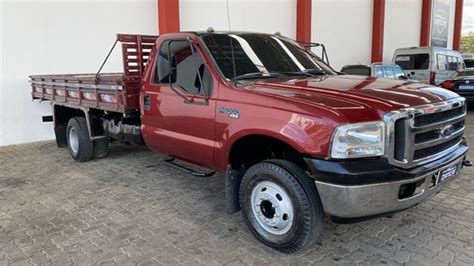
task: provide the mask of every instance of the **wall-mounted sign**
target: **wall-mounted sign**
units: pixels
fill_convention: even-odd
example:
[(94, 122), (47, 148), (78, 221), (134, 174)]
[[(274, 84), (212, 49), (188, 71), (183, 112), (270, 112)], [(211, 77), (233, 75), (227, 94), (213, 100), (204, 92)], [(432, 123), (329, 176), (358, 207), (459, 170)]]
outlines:
[(442, 47), (447, 48), (448, 36), (449, 14), (449, 5), (444, 2), (445, 1), (439, 0), (434, 0), (432, 12), (431, 42), (431, 46)]

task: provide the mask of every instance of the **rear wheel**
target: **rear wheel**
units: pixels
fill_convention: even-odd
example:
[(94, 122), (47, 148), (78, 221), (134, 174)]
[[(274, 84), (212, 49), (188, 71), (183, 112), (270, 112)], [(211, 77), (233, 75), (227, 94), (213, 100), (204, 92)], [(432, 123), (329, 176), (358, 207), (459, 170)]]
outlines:
[(324, 214), (314, 182), (304, 171), (293, 163), (281, 160), (268, 160), (250, 167), (243, 177), (240, 190), (240, 200), (243, 214), (253, 234), (263, 243), (281, 252), (292, 253), (310, 246), (315, 243), (322, 229)]
[(80, 162), (83, 162), (91, 160), (93, 156), (93, 151), (94, 145), (90, 138), (85, 118), (81, 117), (75, 117), (70, 119), (67, 126), (66, 135), (67, 139), (68, 149), (73, 159)]

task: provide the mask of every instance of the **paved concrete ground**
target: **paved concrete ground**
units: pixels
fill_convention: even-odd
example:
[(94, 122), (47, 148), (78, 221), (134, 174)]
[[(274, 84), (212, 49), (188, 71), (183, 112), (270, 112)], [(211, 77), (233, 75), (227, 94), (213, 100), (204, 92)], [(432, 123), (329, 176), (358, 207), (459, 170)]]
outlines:
[[(337, 225), (327, 221), (320, 243), (313, 249), (299, 255), (286, 255), (280, 254), (262, 245), (250, 234), (240, 214), (228, 215), (224, 212), (223, 177), (219, 176), (203, 179), (192, 177), (160, 163), (157, 155), (142, 147), (113, 145), (108, 158), (86, 163), (76, 163), (70, 157), (66, 149), (57, 149), (52, 141), (31, 144), (5, 147), (0, 147), (0, 264), (90, 264), (94, 263), (117, 264), (262, 264), (353, 263), (372, 264), (417, 264), (435, 265), (442, 264), (465, 265), (474, 264), (474, 168), (466, 169), (463, 175), (430, 201), (390, 218), (385, 218), (349, 225)], [(474, 111), (470, 111), (468, 121), (474, 121)], [(469, 123), (468, 134), (474, 130), (474, 123)]]

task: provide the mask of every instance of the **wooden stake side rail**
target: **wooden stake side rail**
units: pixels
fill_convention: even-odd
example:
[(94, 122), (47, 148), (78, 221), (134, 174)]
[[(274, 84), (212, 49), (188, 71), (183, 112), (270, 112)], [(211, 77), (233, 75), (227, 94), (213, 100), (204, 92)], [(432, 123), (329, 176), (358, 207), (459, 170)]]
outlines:
[(34, 75), (30, 76), (30, 81), (32, 88), (32, 99), (48, 100), (55, 104), (92, 108), (108, 111), (124, 113), (129, 110), (139, 110), (139, 95), (142, 79), (145, 72), (146, 65), (152, 49), (158, 36), (144, 35), (117, 34), (117, 41), (121, 43), (123, 62), (123, 73), (105, 73), (83, 74), (51, 75)]
[(76, 75), (48, 75), (30, 76), (30, 80), (32, 88), (32, 99), (48, 100), (54, 103), (65, 105), (100, 109), (101, 110), (124, 113), (128, 110), (139, 109), (139, 96), (141, 81), (139, 77), (126, 78), (120, 74), (104, 74), (96, 85), (95, 80), (95, 74), (80, 74)]

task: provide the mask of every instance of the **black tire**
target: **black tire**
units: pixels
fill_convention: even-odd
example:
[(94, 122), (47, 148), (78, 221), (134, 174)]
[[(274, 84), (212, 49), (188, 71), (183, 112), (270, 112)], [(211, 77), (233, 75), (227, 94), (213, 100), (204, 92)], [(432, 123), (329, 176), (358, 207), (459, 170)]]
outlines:
[[(311, 246), (315, 243), (323, 228), (324, 214), (320, 199), (313, 179), (306, 174), (300, 167), (290, 162), (282, 160), (268, 160), (254, 165), (247, 170), (242, 180), (240, 188), (240, 201), (243, 215), (248, 225), (252, 232), (261, 242), (270, 247), (284, 253), (293, 253)], [(261, 185), (274, 184), (283, 189), (286, 194), (290, 199), (293, 211), (292, 224), (280, 232), (276, 233), (270, 232), (268, 225), (262, 224), (262, 218), (274, 219), (271, 217), (267, 217), (268, 212), (261, 207), (268, 204), (263, 200), (259, 202), (254, 201), (255, 206), (260, 206), (252, 210), (252, 197), (259, 194), (252, 194), (252, 190), (263, 187)], [(270, 207), (273, 209), (273, 214), (278, 213), (278, 209), (273, 208), (273, 200)], [(276, 208), (284, 208), (275, 203)], [(266, 186), (261, 191), (267, 191)], [(277, 200), (283, 200), (280, 195)], [(279, 230), (275, 226), (273, 230)], [(277, 220), (281, 221), (280, 217)]]
[(98, 139), (94, 141), (94, 147), (93, 158), (96, 159), (101, 159), (107, 156), (109, 151), (109, 139), (107, 138), (101, 138), (103, 139)]
[(94, 145), (90, 138), (85, 118), (81, 117), (74, 117), (69, 120), (67, 127), (66, 134), (68, 149), (73, 159), (80, 162), (83, 162), (91, 160), (93, 156), (93, 151)]

